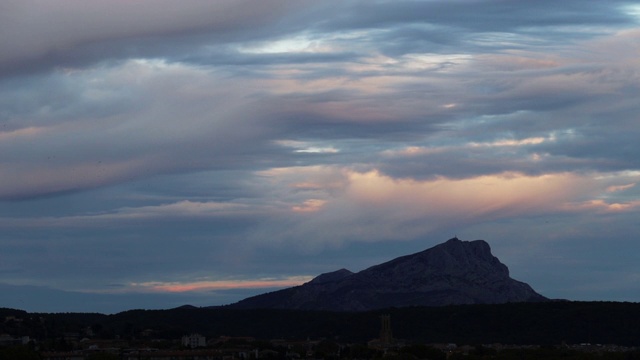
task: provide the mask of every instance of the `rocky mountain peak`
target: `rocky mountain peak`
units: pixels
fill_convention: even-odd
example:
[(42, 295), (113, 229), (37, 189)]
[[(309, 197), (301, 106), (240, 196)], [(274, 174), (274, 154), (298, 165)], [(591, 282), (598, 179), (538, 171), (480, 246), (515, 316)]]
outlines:
[(439, 258), (441, 262), (445, 262), (452, 266), (458, 266), (465, 271), (471, 270), (478, 271), (482, 271), (494, 273), (494, 275), (509, 276), (509, 271), (506, 265), (502, 264), (497, 257), (493, 256), (490, 246), (487, 242), (483, 240), (465, 241), (459, 240), (456, 236), (442, 244), (436, 246), (428, 251), (430, 258), (437, 262)]
[(463, 241), (455, 237), (441, 244), (417, 253), (400, 257), (355, 273), (345, 269), (322, 274), (303, 285), (245, 299), (230, 306), (242, 308), (272, 308), (347, 311), (360, 311), (391, 307), (414, 306), (438, 306), (454, 304), (498, 303), (515, 302), (546, 301), (547, 299), (534, 291), (529, 285), (510, 278), (508, 268), (492, 255), (489, 244), (483, 240)]

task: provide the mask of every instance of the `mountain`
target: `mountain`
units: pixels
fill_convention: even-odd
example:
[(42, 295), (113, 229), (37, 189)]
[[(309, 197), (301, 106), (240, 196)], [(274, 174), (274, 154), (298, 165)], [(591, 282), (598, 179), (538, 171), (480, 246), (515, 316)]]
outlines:
[(363, 311), (393, 307), (422, 306), (437, 306), (467, 304), (496, 304), (512, 302), (538, 302), (549, 300), (537, 293), (527, 284), (510, 278), (508, 268), (493, 255), (487, 242), (482, 240), (462, 241), (457, 238), (452, 238), (444, 243), (420, 252), (395, 259), (355, 273), (345, 269), (323, 274), (302, 285), (248, 298), (228, 306), (232, 308), (255, 309), (261, 308), (341, 311)]

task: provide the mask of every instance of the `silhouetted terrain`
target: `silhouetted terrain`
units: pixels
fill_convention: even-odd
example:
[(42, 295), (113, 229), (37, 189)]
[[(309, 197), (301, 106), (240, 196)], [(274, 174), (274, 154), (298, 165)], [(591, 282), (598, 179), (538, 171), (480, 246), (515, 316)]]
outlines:
[(511, 302), (531, 302), (548, 301), (545, 297), (537, 293), (527, 284), (510, 278), (508, 268), (492, 255), (489, 245), (484, 240), (464, 241), (454, 238), (444, 243), (418, 253), (397, 258), (356, 273), (344, 269), (320, 275), (306, 284), (248, 298), (229, 306), (234, 308), (255, 309), (263, 308), (344, 311), (364, 311), (392, 307), (421, 306), (439, 306), (461, 304), (497, 304)]
[(40, 340), (62, 338), (65, 333), (75, 332), (83, 335), (90, 328), (94, 337), (131, 339), (145, 337), (175, 339), (195, 331), (209, 338), (223, 336), (249, 336), (265, 339), (276, 338), (291, 339), (326, 338), (349, 342), (363, 342), (377, 337), (380, 329), (380, 314), (390, 314), (394, 337), (427, 343), (479, 344), (484, 343), (527, 344), (591, 343), (630, 345), (640, 345), (640, 304), (615, 302), (559, 302), (521, 303), (394, 308), (364, 312), (342, 312), (244, 309), (183, 307), (169, 310), (133, 310), (111, 315), (71, 313), (65, 314), (41, 314), (9, 309), (0, 309), (0, 319), (9, 319), (0, 323), (0, 332), (18, 336), (27, 335)]

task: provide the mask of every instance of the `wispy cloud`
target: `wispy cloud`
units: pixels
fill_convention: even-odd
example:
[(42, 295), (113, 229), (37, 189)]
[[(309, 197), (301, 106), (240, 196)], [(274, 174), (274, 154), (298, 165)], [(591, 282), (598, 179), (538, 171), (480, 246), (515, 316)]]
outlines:
[[(61, 289), (108, 288), (107, 283), (138, 284), (138, 291), (192, 289), (194, 294), (226, 287), (287, 286), (300, 274), (315, 274), (389, 255), (389, 249), (416, 251), (458, 233), (487, 239), (517, 271), (533, 276), (549, 289), (569, 297), (546, 270), (566, 274), (567, 281), (584, 282), (580, 267), (564, 268), (562, 261), (548, 260), (548, 267), (534, 272), (535, 263), (561, 254), (586, 268), (597, 261), (606, 262), (616, 276), (638, 272), (637, 260), (615, 260), (639, 249), (622, 235), (638, 232), (640, 131), (638, 124), (640, 24), (636, 1), (565, 0), (561, 1), (342, 1), (302, 2), (290, 0), (152, 1), (7, 0), (0, 5), (0, 257), (0, 283), (41, 285), (54, 284)], [(593, 250), (607, 243), (607, 259), (593, 260), (604, 252)], [(255, 279), (236, 281), (210, 280), (212, 273), (223, 279)], [(528, 260), (524, 249), (538, 258)]]
[(119, 293), (138, 292), (167, 292), (171, 293), (192, 292), (204, 292), (220, 290), (241, 289), (262, 289), (290, 287), (300, 285), (311, 280), (312, 276), (292, 276), (280, 279), (272, 278), (251, 279), (229, 280), (218, 280), (187, 282), (155, 282), (155, 281), (139, 283), (131, 283), (122, 288), (115, 290)]

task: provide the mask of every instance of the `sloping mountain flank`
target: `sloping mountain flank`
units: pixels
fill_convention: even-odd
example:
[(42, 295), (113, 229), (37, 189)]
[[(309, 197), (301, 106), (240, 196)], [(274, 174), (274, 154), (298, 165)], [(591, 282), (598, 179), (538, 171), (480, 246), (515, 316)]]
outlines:
[(400, 257), (355, 273), (345, 269), (323, 274), (302, 285), (248, 298), (228, 306), (234, 308), (255, 308), (345, 311), (363, 311), (393, 307), (422, 306), (439, 306), (465, 304), (495, 304), (511, 302), (536, 302), (549, 300), (537, 293), (527, 284), (510, 278), (508, 268), (493, 255), (487, 242), (482, 240), (462, 241), (457, 238), (453, 238), (443, 243), (418, 253)]

